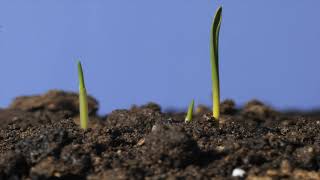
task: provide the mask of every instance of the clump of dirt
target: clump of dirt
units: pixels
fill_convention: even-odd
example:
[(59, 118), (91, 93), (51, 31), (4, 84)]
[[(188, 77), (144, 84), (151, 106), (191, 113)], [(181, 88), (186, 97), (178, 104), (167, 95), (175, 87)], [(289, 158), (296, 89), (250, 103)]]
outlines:
[[(41, 111), (45, 110), (53, 112), (66, 111), (71, 113), (71, 115), (75, 115), (79, 114), (79, 99), (78, 94), (74, 93), (61, 91), (57, 90), (52, 90), (47, 92), (47, 93), (43, 95), (27, 96), (17, 97), (11, 104), (9, 108), (10, 109), (17, 109), (27, 111)], [(88, 110), (89, 114), (95, 114), (97, 111), (99, 107), (97, 100), (90, 96), (88, 96)]]
[(192, 163), (199, 157), (199, 149), (197, 144), (195, 140), (190, 137), (186, 132), (184, 132), (182, 128), (175, 126), (165, 125), (159, 124), (153, 126), (152, 131), (146, 136), (145, 140), (145, 144), (142, 149), (142, 154), (144, 154), (142, 157), (144, 163), (150, 166), (155, 164), (159, 164), (164, 167), (175, 168), (184, 167)]
[(87, 179), (91, 180), (110, 179), (247, 179), (251, 180), (264, 179), (320, 179), (320, 116), (314, 113), (307, 114), (294, 112), (286, 113), (278, 112), (270, 107), (256, 100), (250, 101), (242, 108), (237, 108), (232, 100), (225, 100), (221, 105), (222, 114), (219, 123), (211, 117), (210, 108), (203, 106), (198, 107), (193, 120), (188, 123), (184, 122), (185, 113), (162, 112), (160, 106), (154, 103), (150, 103), (141, 107), (135, 106), (128, 110), (117, 110), (103, 117), (97, 115), (98, 102), (90, 97), (90, 129), (85, 131), (80, 129), (77, 124), (79, 111), (77, 94), (60, 91), (50, 91), (43, 95), (17, 98), (8, 109), (0, 109), (0, 179)]

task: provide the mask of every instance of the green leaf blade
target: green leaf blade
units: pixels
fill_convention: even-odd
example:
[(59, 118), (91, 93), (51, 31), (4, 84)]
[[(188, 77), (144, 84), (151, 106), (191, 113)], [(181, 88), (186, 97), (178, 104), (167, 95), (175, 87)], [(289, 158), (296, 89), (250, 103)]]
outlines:
[(88, 108), (87, 93), (86, 91), (84, 79), (82, 66), (80, 61), (78, 61), (78, 69), (79, 87), (79, 102), (80, 120), (80, 127), (85, 130), (86, 129), (88, 128), (88, 122), (89, 118), (88, 113)]
[(210, 34), (210, 59), (212, 72), (211, 77), (212, 75), (212, 89), (213, 107), (212, 109), (213, 113), (213, 117), (217, 120), (219, 119), (220, 113), (220, 89), (219, 68), (219, 37), (221, 24), (222, 18), (222, 7), (220, 6), (216, 12), (212, 25), (211, 31)]
[(194, 103), (194, 99), (192, 99), (191, 103), (189, 105), (187, 115), (185, 119), (185, 122), (189, 122), (192, 121), (193, 115)]

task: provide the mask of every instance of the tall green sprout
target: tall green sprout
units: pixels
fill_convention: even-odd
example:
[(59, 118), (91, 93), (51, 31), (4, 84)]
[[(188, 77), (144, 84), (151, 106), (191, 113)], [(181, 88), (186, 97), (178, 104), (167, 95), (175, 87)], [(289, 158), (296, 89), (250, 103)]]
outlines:
[(83, 73), (82, 66), (80, 61), (78, 61), (78, 69), (79, 87), (79, 102), (80, 120), (80, 125), (82, 129), (87, 129), (88, 127), (88, 119), (89, 121), (88, 113), (88, 109), (87, 94), (85, 86), (84, 78)]
[(186, 115), (185, 122), (189, 122), (192, 121), (193, 115), (194, 104), (194, 100), (192, 100), (188, 108), (187, 117)]
[(212, 26), (211, 32), (210, 35), (210, 54), (212, 73), (212, 86), (213, 110), (213, 117), (217, 120), (219, 119), (220, 113), (220, 92), (219, 71), (219, 35), (222, 17), (222, 7), (220, 6), (216, 12)]

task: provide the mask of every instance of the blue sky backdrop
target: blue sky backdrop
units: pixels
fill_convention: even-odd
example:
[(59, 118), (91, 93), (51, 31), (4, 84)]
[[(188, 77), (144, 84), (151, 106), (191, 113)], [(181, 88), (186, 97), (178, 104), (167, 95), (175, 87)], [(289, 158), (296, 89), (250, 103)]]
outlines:
[(259, 1), (255, 0), (228, 1), (198, 0), (163, 0), (159, 1), (141, 0), (89, 0), (66, 0), (62, 1), (50, 0), (45, 1), (35, 0), (5, 0), (0, 2), (0, 107), (5, 107), (17, 96), (43, 93), (50, 89), (78, 90), (76, 59), (80, 59), (83, 63), (88, 92), (99, 100), (101, 107), (100, 112), (105, 113), (117, 108), (127, 108), (134, 104), (143, 104), (153, 100), (166, 108), (185, 108), (193, 97), (197, 103), (211, 105), (210, 90), (209, 31), (213, 15), (219, 4), (223, 4), (223, 20), (220, 39), (220, 71), (222, 99), (229, 98), (235, 99), (238, 106), (251, 99), (257, 98), (277, 108), (293, 108), (308, 109), (320, 106), (320, 83), (319, 79), (320, 55), (320, 1), (276, 0)]

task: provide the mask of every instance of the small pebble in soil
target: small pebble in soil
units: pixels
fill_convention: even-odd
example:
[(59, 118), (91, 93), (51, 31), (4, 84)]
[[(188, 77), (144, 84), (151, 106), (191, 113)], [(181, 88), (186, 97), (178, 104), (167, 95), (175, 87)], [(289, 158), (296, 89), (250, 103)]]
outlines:
[(243, 177), (244, 176), (246, 172), (242, 169), (238, 168), (234, 168), (236, 169), (233, 169), (232, 176), (235, 177)]
[(151, 130), (152, 132), (156, 131), (157, 127), (157, 125), (153, 125)]

